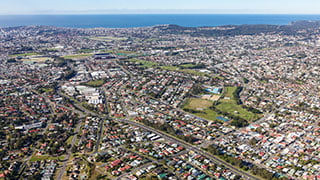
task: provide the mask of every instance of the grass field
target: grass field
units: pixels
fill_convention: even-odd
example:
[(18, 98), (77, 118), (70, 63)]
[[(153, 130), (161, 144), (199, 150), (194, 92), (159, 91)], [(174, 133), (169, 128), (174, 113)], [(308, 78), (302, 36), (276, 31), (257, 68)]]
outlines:
[(83, 54), (77, 54), (71, 55), (63, 56), (63, 58), (68, 59), (73, 59), (84, 58), (89, 57), (94, 55), (91, 53), (85, 53)]
[(152, 68), (160, 68), (164, 70), (171, 71), (176, 71), (184, 73), (196, 75), (200, 76), (204, 76), (208, 74), (204, 73), (195, 70), (189, 69), (181, 69), (177, 66), (168, 66), (170, 65), (163, 66), (155, 62), (142, 60), (136, 59), (130, 59), (130, 61), (135, 62), (142, 64), (143, 67)]
[(178, 71), (183, 72), (191, 74), (200, 76), (204, 76), (208, 74), (201, 72), (195, 70), (189, 69), (182, 69)]
[[(192, 98), (188, 100), (186, 100), (188, 101), (184, 104), (183, 109), (189, 109), (197, 111), (195, 113), (191, 113), (199, 117), (206, 119), (215, 121), (217, 120), (216, 117), (220, 115), (219, 114), (213, 110), (210, 109), (209, 106), (210, 108), (213, 104), (213, 102), (211, 101), (198, 98)], [(198, 110), (201, 109), (203, 110)]]
[(9, 56), (12, 57), (25, 56), (23, 57), (29, 56), (40, 55), (37, 53), (26, 53), (22, 54), (14, 54)]
[(143, 67), (148, 67), (149, 68), (159, 66), (158, 63), (150, 61), (146, 61), (137, 59), (130, 59), (130, 61), (142, 64)]
[[(261, 115), (253, 113), (245, 109), (240, 105), (238, 105), (233, 93), (236, 91), (237, 87), (226, 87), (223, 94), (224, 98), (220, 99), (215, 107), (218, 110), (244, 119), (250, 121), (252, 121), (260, 117)], [(215, 110), (210, 109), (214, 102), (212, 101), (207, 100), (199, 98), (191, 98), (187, 100), (187, 102), (183, 105), (182, 109), (188, 109), (193, 111), (195, 112), (190, 112), (193, 114), (200, 117), (210, 120), (217, 121), (216, 117), (221, 115)]]
[(106, 82), (103, 80), (92, 80), (94, 81), (90, 81), (83, 84), (89, 86), (94, 87), (100, 87)]
[(188, 68), (192, 68), (196, 66), (197, 65), (191, 64), (183, 64), (178, 66), (181, 66), (179, 67)]
[(225, 78), (218, 75), (215, 75), (211, 78), (217, 78), (221, 80), (224, 80)]
[(226, 87), (224, 90), (224, 95), (223, 93), (224, 97), (228, 97), (234, 100), (233, 93), (236, 91), (237, 87)]
[[(236, 91), (237, 87), (228, 87), (226, 88), (225, 89), (224, 96), (225, 98), (221, 99), (216, 107), (218, 109), (221, 111), (229, 113), (235, 116), (237, 116), (247, 120), (250, 121), (257, 119), (260, 116), (258, 115), (248, 111), (245, 109), (240, 105), (238, 105), (236, 100), (233, 94)], [(231, 99), (224, 99), (227, 98), (226, 97)]]
[(30, 160), (32, 162), (36, 161), (49, 160), (64, 160), (65, 158), (65, 156), (60, 156), (56, 157), (47, 155), (40, 155), (42, 156), (33, 155)]
[(89, 37), (89, 39), (99, 41), (107, 41), (105, 42), (118, 41), (127, 40), (127, 38), (112, 37), (110, 36), (98, 36), (96, 37)]
[(52, 88), (40, 88), (38, 91), (41, 93), (49, 93), (54, 91), (54, 89)]
[(70, 136), (67, 140), (68, 141), (66, 141), (68, 145), (72, 143), (72, 140), (74, 136)]
[(161, 66), (161, 70), (162, 69), (170, 71), (179, 71), (179, 68), (175, 66)]
[(268, 80), (259, 80), (260, 83), (268, 83)]

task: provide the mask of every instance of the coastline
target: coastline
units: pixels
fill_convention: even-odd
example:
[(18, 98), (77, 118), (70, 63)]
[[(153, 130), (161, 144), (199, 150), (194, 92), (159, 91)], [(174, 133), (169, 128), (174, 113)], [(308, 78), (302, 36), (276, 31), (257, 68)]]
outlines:
[(304, 20), (307, 21), (315, 21), (320, 20), (320, 15), (284, 14), (96, 14), (88, 14), (84, 15), (78, 14), (73, 15), (0, 15), (0, 27), (3, 28), (7, 27), (30, 26), (50, 26), (70, 28), (127, 28), (148, 27), (157, 25), (170, 24), (186, 27), (215, 27), (229, 25), (255, 25), (259, 24), (268, 25), (289, 25), (291, 22)]

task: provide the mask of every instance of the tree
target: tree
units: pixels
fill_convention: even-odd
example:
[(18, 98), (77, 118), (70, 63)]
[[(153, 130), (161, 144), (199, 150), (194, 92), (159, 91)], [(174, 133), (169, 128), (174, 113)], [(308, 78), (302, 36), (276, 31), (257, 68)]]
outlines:
[(259, 142), (254, 138), (252, 138), (249, 142), (250, 145), (253, 146), (257, 146), (255, 145)]

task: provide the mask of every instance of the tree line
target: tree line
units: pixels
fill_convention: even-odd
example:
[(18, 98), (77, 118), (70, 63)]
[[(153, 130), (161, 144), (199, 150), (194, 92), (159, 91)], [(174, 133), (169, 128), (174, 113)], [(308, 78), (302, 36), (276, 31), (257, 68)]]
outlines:
[(206, 150), (210, 153), (217, 156), (222, 159), (229, 163), (246, 171), (250, 171), (253, 174), (261, 177), (265, 179), (272, 180), (288, 180), (288, 178), (286, 177), (279, 177), (278, 173), (275, 173), (271, 172), (264, 168), (262, 168), (256, 165), (245, 161), (239, 158), (228, 155), (220, 150), (218, 146), (214, 145), (210, 145)]

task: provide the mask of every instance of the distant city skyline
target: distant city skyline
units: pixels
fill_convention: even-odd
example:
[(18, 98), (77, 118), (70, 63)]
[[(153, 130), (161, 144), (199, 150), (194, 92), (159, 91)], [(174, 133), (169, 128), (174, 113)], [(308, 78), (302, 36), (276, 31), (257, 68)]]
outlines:
[(23, 14), (320, 14), (320, 0), (267, 0), (216, 0), (163, 0), (159, 1), (141, 0), (79, 0), (22, 0), (12, 0), (8, 1), (0, 1), (0, 14), (4, 15)]

